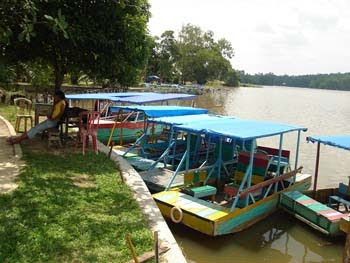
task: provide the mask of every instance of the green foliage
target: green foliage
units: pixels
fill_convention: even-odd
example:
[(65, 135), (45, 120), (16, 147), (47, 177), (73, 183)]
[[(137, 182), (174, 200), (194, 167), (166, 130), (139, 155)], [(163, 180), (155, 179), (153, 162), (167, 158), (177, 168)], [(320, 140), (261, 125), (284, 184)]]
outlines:
[(10, 67), (0, 62), (0, 82), (3, 83), (9, 83), (15, 80), (16, 74), (14, 68), (15, 67)]
[(225, 86), (236, 87), (240, 86), (239, 85), (239, 80), (240, 82), (239, 76), (236, 71), (232, 70), (234, 71), (229, 72), (226, 77), (225, 82)]
[(182, 27), (177, 40), (173, 31), (165, 31), (160, 38), (156, 38), (152, 39), (152, 54), (148, 63), (147, 71), (147, 75), (159, 75), (164, 82), (178, 82), (180, 79), (182, 83), (188, 82), (196, 82), (199, 84), (204, 84), (209, 80), (224, 80), (229, 72), (232, 72), (232, 67), (229, 61), (234, 55), (232, 45), (227, 40), (223, 39), (215, 41), (213, 31), (204, 32), (198, 27), (188, 24)]
[(16, 63), (20, 61), (35, 61), (40, 58), (44, 65), (50, 64), (55, 74), (55, 85), (57, 89), (61, 86), (64, 76), (68, 72), (82, 72), (92, 78), (107, 79), (118, 82), (122, 86), (130, 85), (137, 82), (147, 60), (148, 52), (147, 22), (149, 18), (149, 5), (147, 0), (115, 1), (77, 1), (65, 0), (61, 1), (55, 0), (50, 1), (36, 0), (4, 0), (0, 6), (0, 13), (2, 17), (0, 21), (0, 55), (9, 62)]
[(80, 154), (68, 154), (64, 156), (30, 153), (27, 148), (25, 152), (26, 165), (20, 176), (19, 187), (10, 195), (0, 195), (0, 262), (125, 262), (132, 257), (125, 241), (126, 232), (130, 234), (137, 253), (141, 254), (152, 249), (152, 236), (144, 220), (140, 210), (129, 189), (122, 183), (113, 163), (104, 155), (91, 153), (84, 156)]
[(208, 80), (212, 80), (216, 79), (223, 80), (223, 77), (232, 67), (230, 63), (227, 59), (233, 56), (233, 50), (228, 41), (223, 39), (215, 43), (213, 31), (204, 32), (198, 27), (188, 24), (181, 29), (179, 36), (179, 43), (180, 57), (178, 65), (179, 70), (182, 74), (183, 81), (195, 81), (200, 84), (205, 84)]
[(348, 90), (350, 91), (350, 73), (319, 74), (311, 75), (289, 76), (288, 75), (278, 76), (272, 73), (264, 74), (261, 73), (252, 75), (251, 74), (247, 74), (243, 71), (239, 72), (240, 76), (242, 82), (260, 85), (273, 85), (282, 86), (299, 87), (303, 87), (323, 89)]

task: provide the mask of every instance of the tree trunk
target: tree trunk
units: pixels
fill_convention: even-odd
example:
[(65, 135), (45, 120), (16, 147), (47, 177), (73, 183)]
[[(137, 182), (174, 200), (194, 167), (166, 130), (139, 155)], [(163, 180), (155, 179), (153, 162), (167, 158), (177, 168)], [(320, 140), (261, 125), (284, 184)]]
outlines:
[(63, 82), (64, 76), (64, 72), (60, 66), (56, 65), (54, 66), (55, 82), (55, 91), (60, 90)]

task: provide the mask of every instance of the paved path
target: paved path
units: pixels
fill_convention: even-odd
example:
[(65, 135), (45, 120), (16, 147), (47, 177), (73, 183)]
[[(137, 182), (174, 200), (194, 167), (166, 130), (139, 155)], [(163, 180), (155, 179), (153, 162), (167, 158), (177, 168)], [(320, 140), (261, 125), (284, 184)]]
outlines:
[(9, 128), (9, 123), (0, 116), (0, 194), (10, 192), (17, 188), (17, 185), (15, 181), (19, 173), (20, 167), (23, 163), (20, 159), (21, 155), (19, 146), (13, 147), (15, 146), (10, 145), (6, 142), (6, 138), (15, 134), (11, 125)]

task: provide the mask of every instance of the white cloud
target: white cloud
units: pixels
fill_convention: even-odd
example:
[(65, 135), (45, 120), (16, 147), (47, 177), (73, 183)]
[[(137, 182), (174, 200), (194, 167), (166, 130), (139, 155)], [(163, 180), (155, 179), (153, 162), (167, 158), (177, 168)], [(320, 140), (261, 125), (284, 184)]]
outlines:
[(297, 0), (215, 0), (150, 0), (152, 17), (149, 23), (149, 29), (152, 35), (159, 35), (166, 30), (173, 30), (177, 33), (184, 24), (190, 23), (199, 26), (204, 30), (211, 30), (217, 38), (225, 38), (231, 42), (235, 50), (235, 57), (231, 60), (234, 67), (251, 73), (262, 72), (273, 72), (277, 74), (303, 74), (341, 72), (350, 72), (350, 54), (348, 50), (350, 45), (350, 0), (315, 0), (311, 1)]

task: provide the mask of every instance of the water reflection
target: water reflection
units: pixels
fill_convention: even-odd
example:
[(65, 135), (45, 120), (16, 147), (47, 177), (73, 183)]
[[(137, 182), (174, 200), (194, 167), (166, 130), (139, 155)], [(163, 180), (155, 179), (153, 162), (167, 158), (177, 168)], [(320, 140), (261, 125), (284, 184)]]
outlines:
[(344, 238), (330, 240), (326, 240), (323, 236), (299, 223), (283, 212), (279, 212), (274, 214), (267, 219), (248, 229), (239, 233), (213, 238), (197, 232), (182, 225), (168, 223), (178, 241), (183, 248), (187, 258), (194, 262), (277, 262), (340, 262), (342, 254), (342, 246)]

